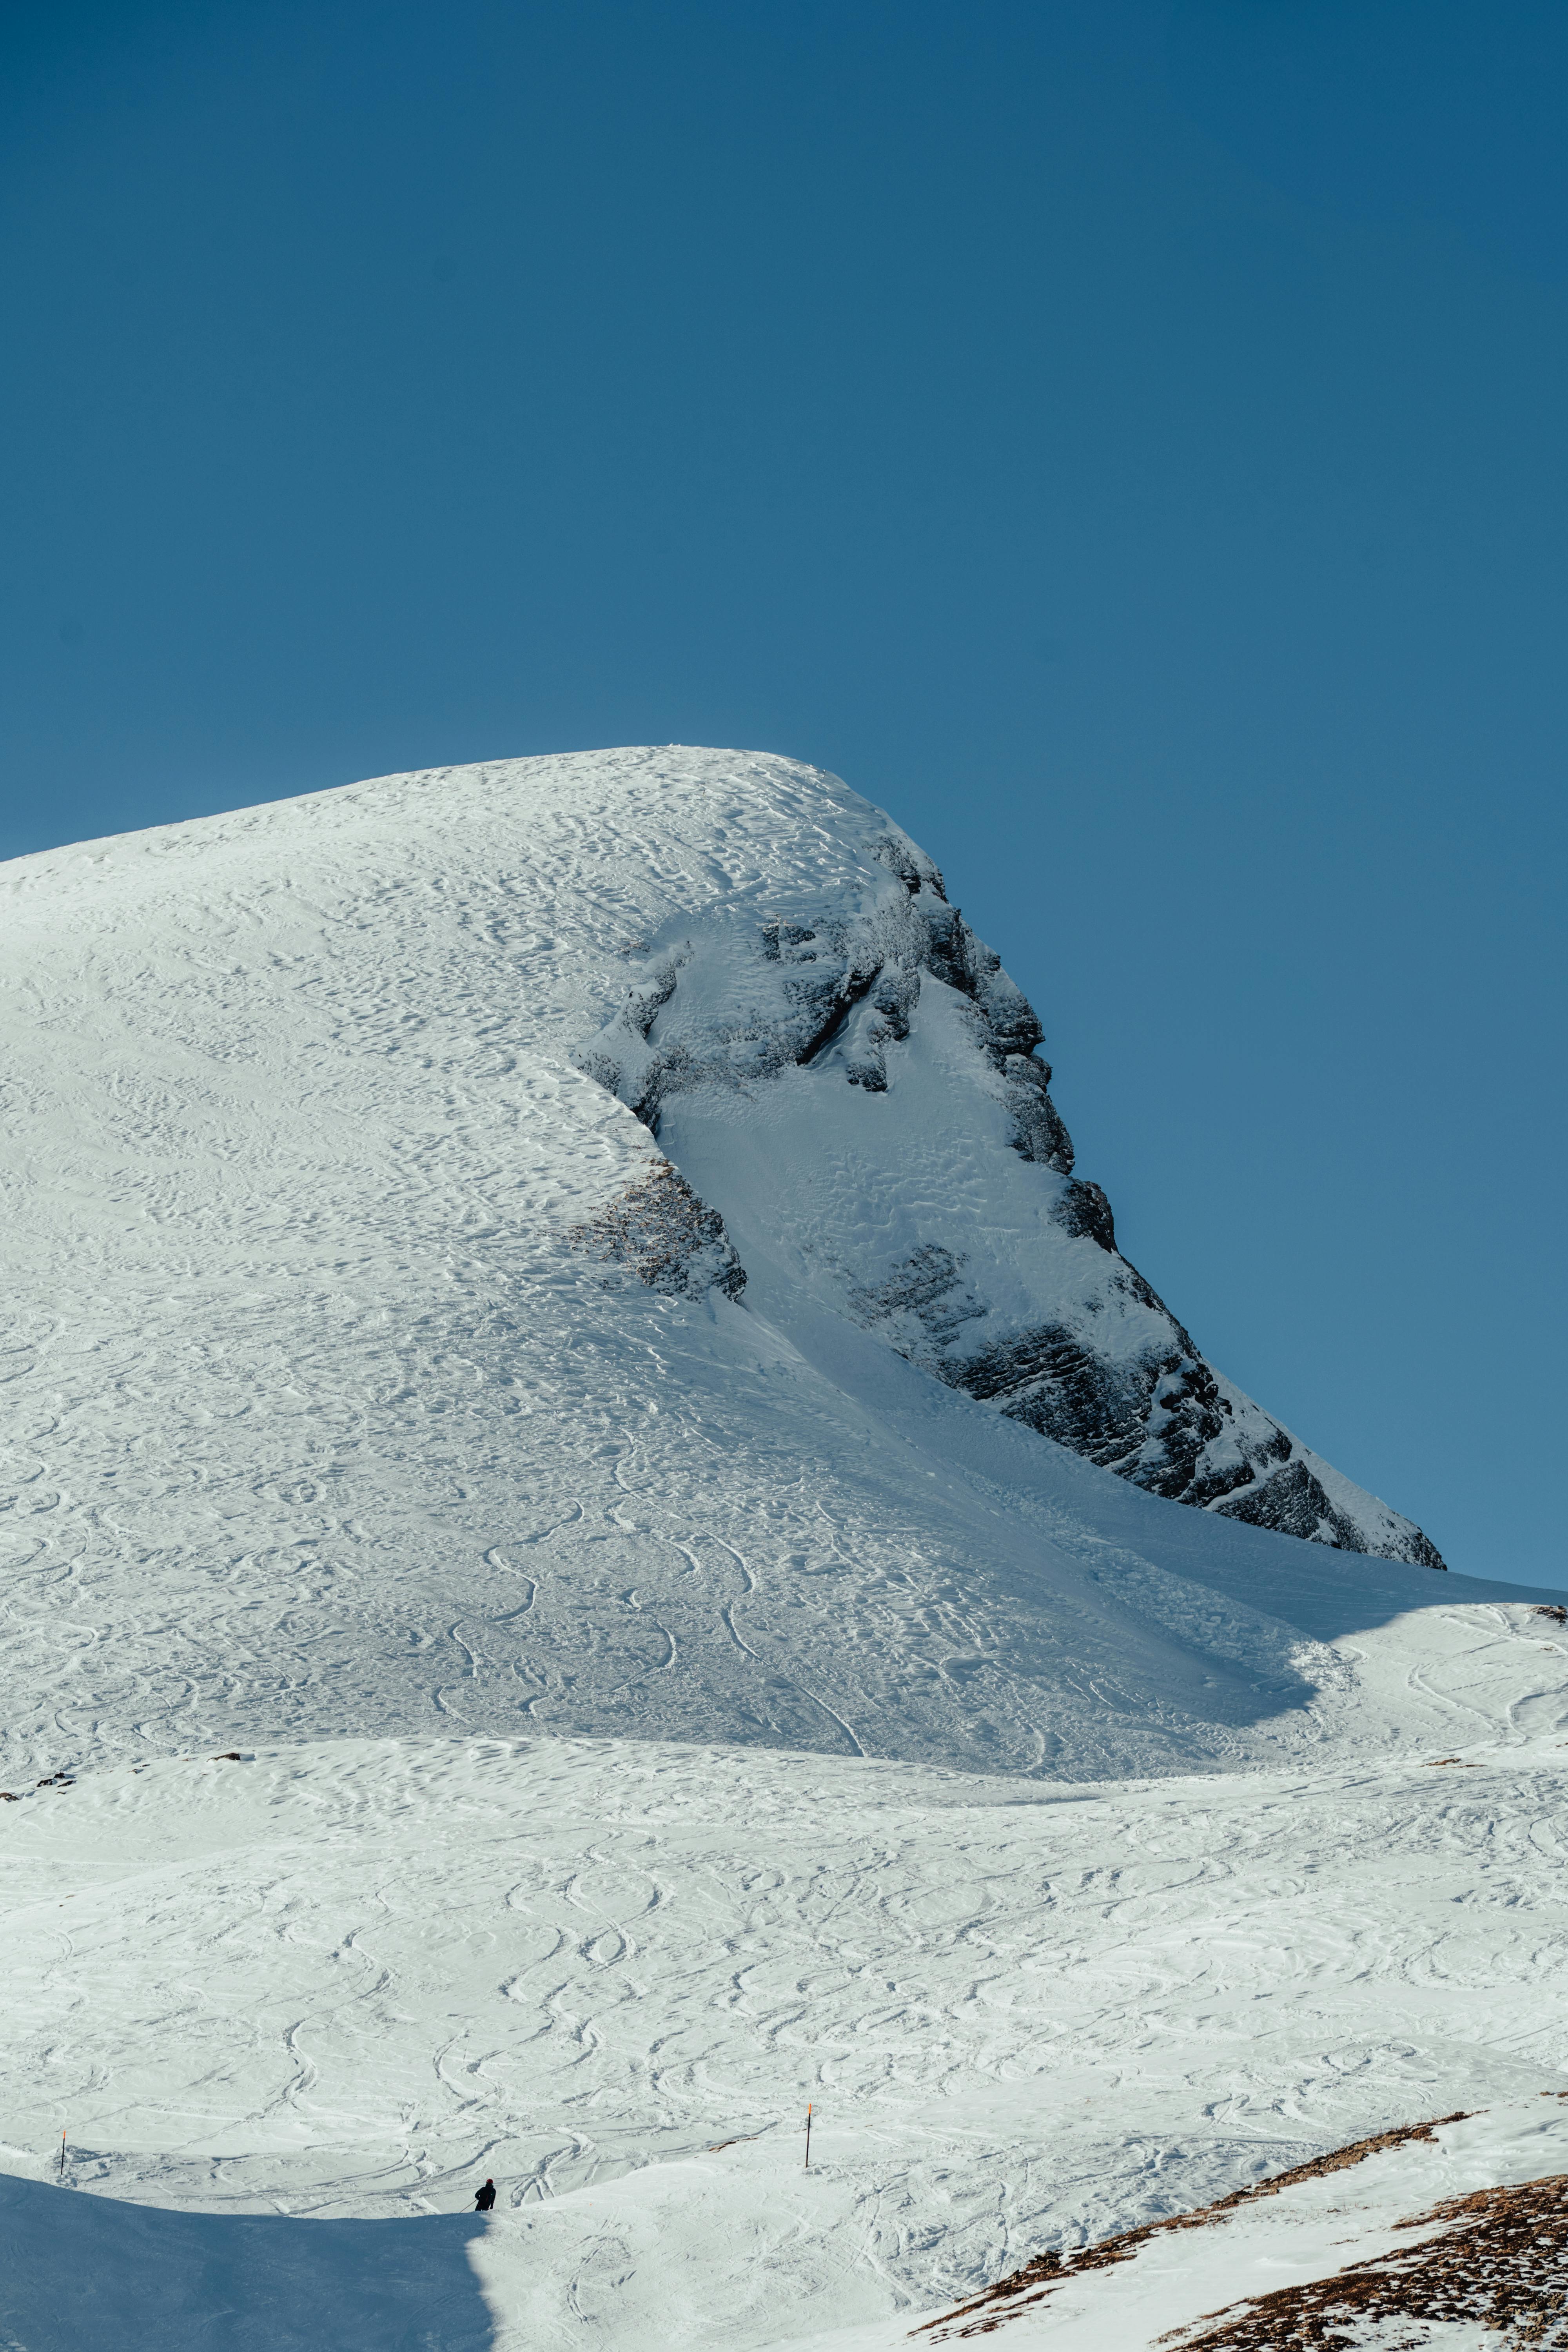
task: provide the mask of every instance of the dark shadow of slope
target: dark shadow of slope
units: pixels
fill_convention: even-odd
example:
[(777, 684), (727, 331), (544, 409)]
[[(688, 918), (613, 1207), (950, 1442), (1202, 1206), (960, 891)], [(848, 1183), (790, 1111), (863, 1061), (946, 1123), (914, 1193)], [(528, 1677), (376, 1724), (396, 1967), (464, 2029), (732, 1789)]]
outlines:
[(6, 2352), (489, 2352), (494, 2331), (466, 2251), (486, 2225), (471, 2214), (387, 2221), (295, 2220), (275, 2215), (210, 2215), (139, 2205), (0, 2175), (0, 2343)]
[[(1408, 1611), (1460, 1604), (1562, 1604), (1568, 1597), (1563, 1590), (1430, 1569), (1306, 1541), (1146, 1494), (1075, 1457), (1055, 1465), (1063, 1492), (1073, 1493), (1086, 1513), (1097, 1507), (1108, 1542), (1126, 1544), (1152, 1565), (1286, 1622), (1302, 1633), (1325, 1642), (1374, 1628)], [(1121, 1496), (1107, 1496), (1106, 1486), (1114, 1483)]]
[(993, 1483), (999, 1499), (1040, 1510), (1056, 1546), (1116, 1588), (1121, 1553), (1325, 1643), (1374, 1628), (1406, 1612), (1457, 1603), (1561, 1603), (1564, 1591), (1418, 1567), (1307, 1541), (1147, 1493), (1046, 1437), (946, 1387), (837, 1316), (800, 1304), (782, 1328), (814, 1368), (885, 1427), (931, 1457)]

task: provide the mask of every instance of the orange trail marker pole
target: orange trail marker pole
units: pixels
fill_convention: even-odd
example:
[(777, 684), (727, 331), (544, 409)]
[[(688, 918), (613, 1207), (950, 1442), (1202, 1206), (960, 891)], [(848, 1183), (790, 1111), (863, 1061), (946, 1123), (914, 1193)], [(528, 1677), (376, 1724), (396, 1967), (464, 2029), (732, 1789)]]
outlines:
[(808, 2103), (805, 2130), (805, 2169), (809, 2169), (812, 2111), (812, 2105)]

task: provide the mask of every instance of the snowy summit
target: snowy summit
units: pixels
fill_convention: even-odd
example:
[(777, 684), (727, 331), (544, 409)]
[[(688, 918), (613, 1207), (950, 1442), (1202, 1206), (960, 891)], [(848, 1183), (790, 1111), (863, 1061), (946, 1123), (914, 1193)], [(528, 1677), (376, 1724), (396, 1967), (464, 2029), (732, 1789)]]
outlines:
[[(1018, 2343), (1143, 2344), (1273, 2280), (1327, 2311), (1340, 2177), (1354, 2180), (1356, 2258), (1385, 2268), (1405, 2214), (1492, 2195), (1501, 2263), (1538, 2155), (1559, 2161), (1557, 2011), (1525, 2027), (1560, 1937), (1554, 1840), (1566, 1633), (1547, 1596), (1450, 1574), (1417, 1526), (1347, 1480), (1224, 1378), (1117, 1240), (1052, 1100), (1041, 1021), (897, 824), (830, 776), (779, 758), (665, 747), (429, 771), (19, 860), (0, 870), (6, 1260), (6, 1700), (0, 1733), (10, 2009), (0, 2130), (0, 2336), (35, 2352), (89, 2340), (110, 2296), (132, 2352), (229, 2347), (881, 2347), (998, 2328)], [(1398, 2264), (1356, 2305), (1375, 2344), (1402, 2292)], [(1426, 2227), (1433, 2306), (1449, 2291), (1452, 2216)]]

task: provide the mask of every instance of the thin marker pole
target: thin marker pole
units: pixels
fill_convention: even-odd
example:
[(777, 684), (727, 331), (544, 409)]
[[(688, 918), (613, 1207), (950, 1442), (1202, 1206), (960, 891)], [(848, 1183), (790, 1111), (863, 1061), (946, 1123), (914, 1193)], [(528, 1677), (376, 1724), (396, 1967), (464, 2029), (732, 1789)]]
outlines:
[(812, 2112), (812, 2104), (808, 2103), (805, 2130), (805, 2168), (809, 2171)]
[(66, 2127), (63, 2126), (59, 2164), (59, 2178), (63, 2179), (66, 2153)]

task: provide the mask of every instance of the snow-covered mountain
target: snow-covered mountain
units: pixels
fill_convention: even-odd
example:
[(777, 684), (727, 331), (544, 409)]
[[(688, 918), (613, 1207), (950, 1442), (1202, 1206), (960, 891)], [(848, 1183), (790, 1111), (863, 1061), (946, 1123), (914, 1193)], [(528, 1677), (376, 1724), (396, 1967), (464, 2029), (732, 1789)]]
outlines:
[[(1564, 2063), (1555, 1817), (1568, 1703), (1561, 1605), (1527, 1589), (1434, 1574), (1426, 1540), (1231, 1391), (1114, 1246), (1108, 1204), (1073, 1169), (1030, 1011), (897, 827), (830, 777), (772, 758), (667, 749), (430, 772), (47, 854), (0, 868), (0, 1214), (7, 1315), (0, 1377), (0, 1853), (9, 2025), (0, 2053), (0, 2339), (36, 2352), (112, 2340), (131, 2352), (337, 2352), (884, 2347), (1033, 2263), (1213, 2199), (1363, 2135), (1481, 2105), (1503, 2119), (1436, 2147), (1434, 2192), (1517, 2180), (1550, 2137), (1521, 2118)], [(1153, 2248), (999, 2322), (1094, 2331), (1106, 2309), (1184, 2325), (1230, 2245), (1324, 2255), (1315, 2189), (1186, 2252), (1174, 2303)], [(462, 2210), (489, 2172), (502, 2196), (488, 2225)], [(1363, 2216), (1381, 2247), (1404, 2175)], [(806, 2100), (818, 2109), (810, 2176), (797, 2137)]]
[[(779, 759), (638, 750), (417, 774), (16, 861), (0, 884), (12, 1349), (12, 1659), (23, 1672), (4, 1751), (49, 1769), (141, 1736), (210, 1741), (441, 1725), (856, 1747), (983, 1768), (1119, 1771), (1261, 1755), (1309, 1732), (1338, 1669), (1301, 1676), (1302, 1640), (1386, 1607), (1425, 1540), (1227, 1390), (1114, 1249), (1100, 1194), (1070, 1176), (1029, 1009), (888, 820), (833, 779)], [(1280, 1522), (1384, 1555), (1371, 1562), (1258, 1529), (1276, 1500)], [(66, 1633), (63, 1595), (92, 1637)]]

